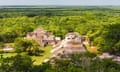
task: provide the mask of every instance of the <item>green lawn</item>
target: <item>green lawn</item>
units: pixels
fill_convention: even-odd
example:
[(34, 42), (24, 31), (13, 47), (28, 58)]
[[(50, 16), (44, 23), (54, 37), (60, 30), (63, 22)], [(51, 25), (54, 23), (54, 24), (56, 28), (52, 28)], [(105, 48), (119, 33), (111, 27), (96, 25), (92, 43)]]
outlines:
[[(18, 53), (4, 53), (2, 54), (4, 58), (14, 56)], [(1, 55), (1, 54), (0, 53), (0, 55)]]
[(35, 60), (34, 64), (37, 65), (41, 64), (44, 60), (50, 57), (51, 55), (50, 50), (53, 48), (50, 46), (48, 46), (42, 49), (44, 51), (41, 55), (43, 56), (31, 56), (33, 60)]
[(14, 47), (14, 43), (5, 43), (4, 46), (7, 47)]

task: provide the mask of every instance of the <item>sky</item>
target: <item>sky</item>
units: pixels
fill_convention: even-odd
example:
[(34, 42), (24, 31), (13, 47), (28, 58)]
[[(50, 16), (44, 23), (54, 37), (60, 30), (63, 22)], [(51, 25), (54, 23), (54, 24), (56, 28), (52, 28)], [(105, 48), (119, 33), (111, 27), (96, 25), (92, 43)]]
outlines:
[(120, 5), (120, 0), (0, 0), (0, 5)]

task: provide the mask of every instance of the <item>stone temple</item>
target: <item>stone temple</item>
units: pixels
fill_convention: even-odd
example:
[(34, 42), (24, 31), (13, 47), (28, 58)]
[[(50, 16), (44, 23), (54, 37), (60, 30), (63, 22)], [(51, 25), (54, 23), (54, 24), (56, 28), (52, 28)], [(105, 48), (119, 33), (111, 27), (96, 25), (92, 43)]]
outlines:
[(52, 51), (50, 52), (54, 54), (53, 55), (52, 57), (57, 57), (61, 55), (65, 55), (69, 54), (78, 53), (86, 52), (86, 47), (85, 49), (84, 42), (82, 36), (81, 37), (78, 33), (74, 32), (73, 32), (66, 34), (65, 39), (64, 39), (60, 42), (57, 44), (52, 47), (54, 47)]
[(28, 33), (26, 37), (28, 39), (32, 39), (37, 41), (40, 45), (41, 46), (43, 47), (47, 45), (53, 45), (57, 43), (60, 39), (61, 38), (56, 37), (51, 33), (41, 28), (36, 29), (35, 31), (31, 32)]

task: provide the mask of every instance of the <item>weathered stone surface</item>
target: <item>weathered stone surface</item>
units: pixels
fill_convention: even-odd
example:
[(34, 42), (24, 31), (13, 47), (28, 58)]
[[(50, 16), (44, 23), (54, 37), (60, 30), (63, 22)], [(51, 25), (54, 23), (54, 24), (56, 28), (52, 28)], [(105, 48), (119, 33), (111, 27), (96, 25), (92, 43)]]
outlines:
[(53, 50), (50, 52), (52, 52), (54, 56), (65, 55), (69, 54), (76, 53), (86, 52), (86, 50), (83, 43), (82, 38), (79, 34), (75, 32), (71, 32), (71, 33), (66, 34), (65, 39), (60, 42), (59, 44), (55, 45)]
[[(38, 28), (38, 29), (32, 32), (29, 32), (26, 37), (28, 39), (34, 39), (35, 40), (43, 47), (47, 45), (53, 45), (57, 43), (58, 40), (59, 42), (58, 38), (55, 37), (52, 33), (48, 32), (45, 30), (41, 28)], [(57, 39), (57, 40), (56, 41), (56, 39)]]

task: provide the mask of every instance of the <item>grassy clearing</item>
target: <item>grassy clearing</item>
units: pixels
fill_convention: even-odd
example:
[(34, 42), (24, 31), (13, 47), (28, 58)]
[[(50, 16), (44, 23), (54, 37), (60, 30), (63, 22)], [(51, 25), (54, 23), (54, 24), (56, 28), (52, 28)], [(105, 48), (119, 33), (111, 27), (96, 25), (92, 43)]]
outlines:
[(5, 43), (4, 46), (7, 47), (14, 47), (14, 43)]
[(44, 52), (40, 55), (42, 56), (31, 56), (34, 61), (35, 59), (34, 65), (37, 65), (42, 64), (43, 61), (51, 56), (50, 50), (53, 48), (50, 46), (48, 46), (42, 49)]
[(15, 56), (17, 53), (4, 53), (2, 54), (0, 54), (1, 55), (3, 56), (3, 58)]

